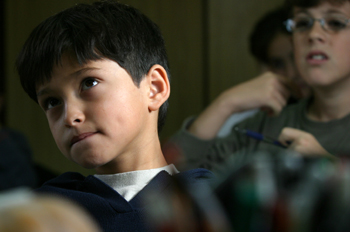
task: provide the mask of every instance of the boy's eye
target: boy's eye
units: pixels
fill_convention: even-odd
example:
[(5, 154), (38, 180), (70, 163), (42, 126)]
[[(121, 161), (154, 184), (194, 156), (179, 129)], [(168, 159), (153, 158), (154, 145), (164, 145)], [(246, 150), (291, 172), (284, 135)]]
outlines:
[(99, 82), (95, 79), (91, 78), (86, 78), (88, 79), (84, 79), (82, 83), (82, 90), (86, 90), (91, 88), (97, 85), (98, 83)]
[(346, 19), (344, 19), (333, 17), (328, 17), (330, 18), (325, 18), (326, 24), (332, 31), (337, 31), (342, 29), (346, 27)]
[(54, 107), (60, 104), (60, 100), (59, 100), (55, 98), (48, 98), (46, 101), (44, 106), (46, 110), (52, 109)]
[(310, 28), (313, 24), (313, 19), (309, 17), (304, 16), (302, 17), (297, 17), (294, 19), (295, 23), (295, 28), (298, 30), (306, 30)]

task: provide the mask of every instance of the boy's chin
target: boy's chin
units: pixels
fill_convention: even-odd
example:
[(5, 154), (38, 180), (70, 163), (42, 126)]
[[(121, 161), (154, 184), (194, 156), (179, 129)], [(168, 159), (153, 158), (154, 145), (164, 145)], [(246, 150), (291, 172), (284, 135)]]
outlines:
[(94, 169), (99, 167), (105, 164), (105, 160), (101, 156), (101, 154), (92, 152), (88, 152), (74, 151), (71, 150), (71, 151), (63, 153), (65, 157), (82, 167), (88, 169)]
[(80, 166), (86, 169), (95, 169), (99, 167), (104, 165), (105, 164), (100, 162), (102, 161), (96, 160), (88, 160), (90, 159), (77, 160), (71, 159), (72, 161), (76, 163)]
[(79, 164), (80, 166), (86, 169), (95, 169), (101, 166), (101, 165), (92, 164), (88, 163), (84, 164)]
[(77, 164), (86, 169), (96, 169), (101, 167), (102, 165), (102, 168), (105, 164), (106, 163), (100, 160), (85, 160), (80, 162)]

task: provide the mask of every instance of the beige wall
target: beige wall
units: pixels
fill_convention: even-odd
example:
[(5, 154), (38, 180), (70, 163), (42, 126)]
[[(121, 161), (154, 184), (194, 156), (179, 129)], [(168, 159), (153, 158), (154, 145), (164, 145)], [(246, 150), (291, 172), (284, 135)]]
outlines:
[[(168, 52), (172, 77), (170, 107), (166, 125), (161, 136), (162, 141), (176, 131), (187, 116), (198, 113), (216, 96), (223, 90), (257, 74), (255, 63), (248, 51), (248, 36), (255, 21), (267, 10), (281, 3), (282, 0), (190, 0), (122, 0), (125, 2), (141, 10), (159, 25), (164, 35)], [(9, 126), (22, 131), (28, 138), (33, 150), (35, 160), (58, 172), (71, 171), (77, 171), (87, 174), (93, 172), (84, 170), (63, 157), (57, 149), (49, 131), (45, 117), (37, 105), (28, 98), (23, 92), (14, 69), (14, 61), (21, 46), (31, 31), (39, 22), (56, 12), (72, 5), (77, 2), (93, 2), (90, 0), (6, 0), (6, 54), (7, 96), (8, 104), (7, 119)]]

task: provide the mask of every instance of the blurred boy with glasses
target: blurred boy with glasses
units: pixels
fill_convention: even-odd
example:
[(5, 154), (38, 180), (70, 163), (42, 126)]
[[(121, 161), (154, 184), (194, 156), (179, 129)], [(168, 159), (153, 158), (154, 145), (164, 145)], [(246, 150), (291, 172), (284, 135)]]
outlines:
[(214, 169), (221, 169), (228, 159), (241, 158), (259, 151), (265, 151), (272, 154), (277, 154), (285, 151), (285, 148), (251, 138), (234, 129), (226, 138), (214, 138), (222, 122), (232, 114), (253, 108), (259, 107), (266, 110), (238, 124), (238, 128), (251, 130), (269, 137), (275, 138), (288, 149), (305, 156), (324, 156), (333, 158), (342, 155), (350, 153), (350, 135), (349, 131), (350, 127), (350, 27), (348, 23), (350, 16), (350, 1), (346, 0), (332, 1), (287, 0), (286, 4), (292, 9), (293, 17), (287, 21), (287, 26), (292, 32), (296, 65), (305, 82), (312, 88), (313, 96), (296, 104), (285, 107), (287, 99), (290, 95), (290, 87), (287, 80), (280, 78), (267, 78), (263, 81), (252, 80), (233, 87), (224, 92), (194, 120), (187, 122), (181, 130), (173, 137), (171, 142), (176, 144), (186, 159), (186, 168), (190, 166), (199, 166)]

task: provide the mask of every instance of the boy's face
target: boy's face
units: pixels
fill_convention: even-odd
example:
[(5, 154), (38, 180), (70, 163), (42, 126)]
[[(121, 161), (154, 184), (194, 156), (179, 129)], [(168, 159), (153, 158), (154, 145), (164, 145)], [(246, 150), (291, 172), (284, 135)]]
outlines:
[(287, 34), (283, 33), (278, 33), (271, 42), (267, 51), (269, 62), (263, 70), (264, 71), (268, 70), (280, 75), (284, 76), (295, 83), (295, 85), (299, 88), (301, 97), (307, 97), (309, 94), (309, 88), (303, 80), (300, 75), (295, 65), (293, 52), (293, 48), (291, 36)]
[(95, 61), (90, 61), (82, 67), (73, 59), (66, 55), (62, 55), (62, 64), (54, 67), (51, 81), (37, 87), (38, 99), (40, 105), (44, 110), (47, 117), (52, 134), (61, 152), (69, 159), (86, 168), (98, 168), (107, 165), (113, 165), (113, 161), (132, 159), (136, 159), (137, 149), (143, 149), (147, 139), (147, 128), (151, 123), (149, 119), (148, 98), (149, 90), (145, 81), (141, 81), (140, 86), (136, 86), (128, 73), (115, 62), (107, 59)]
[[(309, 30), (293, 32), (293, 39), (296, 63), (301, 75), (308, 84), (313, 87), (318, 88), (343, 85), (346, 82), (350, 81), (350, 26), (348, 23), (346, 27), (338, 31), (327, 31), (321, 26), (320, 21), (315, 21), (313, 25)], [(327, 2), (324, 2), (318, 6), (310, 8), (304, 8), (294, 7), (294, 18), (299, 17), (311, 17), (317, 19), (321, 19), (325, 17), (333, 18), (328, 22), (336, 24), (338, 23), (332, 19), (335, 18), (348, 19), (350, 16), (350, 3), (348, 2), (341, 5), (332, 5)]]
[(267, 52), (267, 56), (269, 60), (268, 66), (269, 70), (280, 75), (286, 76), (290, 79), (294, 79), (297, 74), (297, 72), (294, 66), (293, 50), (290, 36), (282, 33), (278, 33), (272, 40), (268, 48)]

